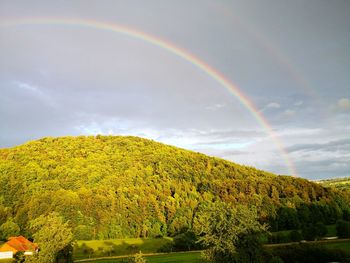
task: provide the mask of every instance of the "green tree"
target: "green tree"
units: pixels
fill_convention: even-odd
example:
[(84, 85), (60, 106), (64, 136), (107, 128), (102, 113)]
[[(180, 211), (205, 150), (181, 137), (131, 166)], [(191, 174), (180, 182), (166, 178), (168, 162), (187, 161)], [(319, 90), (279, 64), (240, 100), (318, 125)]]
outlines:
[(316, 237), (319, 238), (326, 236), (326, 235), (328, 231), (326, 225), (321, 222), (317, 222), (315, 225), (316, 231)]
[(88, 240), (92, 239), (92, 235), (93, 231), (91, 226), (83, 225), (79, 225), (75, 227), (74, 232), (74, 236), (76, 240)]
[(292, 230), (289, 235), (290, 240), (293, 242), (298, 242), (302, 240), (303, 238), (302, 234), (297, 230)]
[(66, 248), (70, 246), (73, 240), (73, 235), (71, 229), (61, 216), (57, 213), (53, 212), (46, 216), (43, 215), (31, 221), (30, 224), (31, 229), (34, 233), (33, 235), (35, 244), (36, 243), (39, 245), (40, 251), (32, 256), (26, 258), (26, 262), (37, 263), (51, 263), (55, 262), (57, 257), (61, 251), (65, 250)]
[[(195, 228), (203, 244), (209, 248), (204, 252), (204, 256), (207, 260), (215, 262), (243, 262), (240, 257), (245, 258), (245, 253), (249, 254), (252, 261), (249, 262), (257, 262), (259, 255), (254, 255), (254, 249), (261, 247), (258, 241), (253, 239), (257, 237), (256, 233), (260, 233), (266, 231), (266, 228), (258, 222), (256, 209), (250, 209), (245, 206), (238, 206), (234, 208), (230, 207), (227, 203), (220, 202), (216, 202), (203, 207), (195, 221)], [(255, 247), (250, 247), (248, 252), (247, 249), (250, 246), (246, 246), (247, 243)], [(240, 242), (243, 238), (247, 242)]]
[(343, 219), (346, 221), (350, 221), (350, 210), (348, 209), (344, 210), (343, 211)]
[(305, 239), (311, 241), (315, 240), (317, 236), (317, 228), (312, 224), (309, 224), (305, 225), (302, 229), (302, 234)]
[(174, 243), (173, 245), (176, 250), (178, 250), (182, 251), (186, 250), (190, 251), (192, 249), (199, 247), (198, 240), (198, 239), (193, 231), (187, 231), (187, 232), (180, 234), (174, 237), (173, 241)]
[(15, 236), (19, 235), (20, 231), (20, 227), (11, 219), (8, 220), (0, 226), (1, 239), (6, 240), (11, 236)]
[(14, 256), (14, 261), (17, 263), (21, 263), (25, 262), (25, 258), (24, 253), (23, 251), (18, 251)]
[(243, 262), (241, 263), (250, 262), (265, 262), (264, 258), (265, 250), (263, 249), (262, 242), (262, 237), (261, 233), (249, 232), (251, 233), (245, 233), (241, 235), (240, 236), (236, 244), (236, 251), (237, 251), (236, 255), (235, 262)]
[(140, 252), (136, 254), (132, 257), (129, 259), (129, 263), (146, 263), (147, 261), (143, 256), (141, 252), (140, 250)]
[(336, 224), (336, 228), (337, 236), (342, 237), (340, 238), (350, 237), (350, 222), (342, 220), (338, 220)]
[(302, 230), (302, 234), (306, 240), (313, 240), (318, 239), (326, 235), (327, 233), (327, 229), (325, 225), (321, 222), (317, 222), (316, 224), (308, 224), (304, 226)]

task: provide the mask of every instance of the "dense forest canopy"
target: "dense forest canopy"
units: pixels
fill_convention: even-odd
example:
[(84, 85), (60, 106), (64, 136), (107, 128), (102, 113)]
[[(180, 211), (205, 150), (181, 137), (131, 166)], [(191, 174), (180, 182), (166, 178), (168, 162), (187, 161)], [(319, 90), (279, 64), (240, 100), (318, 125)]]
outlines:
[(328, 188), (304, 179), (287, 176), (280, 176), (217, 158), (136, 137), (109, 136), (45, 138), (12, 148), (0, 150), (0, 229), (3, 233), (11, 231), (31, 235), (28, 225), (29, 221), (52, 212), (57, 212), (67, 220), (74, 231), (75, 239), (98, 239), (129, 237), (152, 237), (169, 235), (173, 236), (191, 228), (195, 219), (205, 207), (217, 201), (223, 201), (234, 207), (238, 204), (255, 206), (259, 214), (259, 220), (270, 224), (272, 230), (300, 228), (300, 224), (320, 221), (327, 224), (335, 222), (349, 212), (350, 197), (348, 191)]

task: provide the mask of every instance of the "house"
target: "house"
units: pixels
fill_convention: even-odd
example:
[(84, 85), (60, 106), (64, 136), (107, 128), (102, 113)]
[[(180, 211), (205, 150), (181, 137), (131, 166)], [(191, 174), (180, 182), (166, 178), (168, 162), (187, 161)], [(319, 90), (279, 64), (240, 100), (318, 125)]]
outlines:
[(34, 243), (33, 243), (22, 236), (17, 236), (19, 237), (10, 237), (7, 242), (0, 247), (0, 259), (9, 258), (13, 258), (14, 255), (18, 252), (24, 252), (24, 255), (31, 255), (36, 252), (38, 251), (38, 246)]

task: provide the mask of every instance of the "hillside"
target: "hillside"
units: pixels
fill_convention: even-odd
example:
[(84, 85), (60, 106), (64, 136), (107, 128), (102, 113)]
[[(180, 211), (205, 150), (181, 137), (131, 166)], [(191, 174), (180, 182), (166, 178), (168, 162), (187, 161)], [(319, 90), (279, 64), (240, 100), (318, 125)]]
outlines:
[(235, 205), (239, 203), (256, 206), (261, 220), (270, 224), (274, 230), (296, 228), (302, 223), (321, 221), (325, 223), (333, 223), (342, 216), (343, 211), (349, 209), (349, 193), (327, 188), (300, 178), (276, 175), (220, 159), (135, 137), (109, 136), (46, 138), (9, 149), (0, 149), (0, 225), (6, 222), (11, 222), (19, 226), (21, 233), (27, 234), (28, 222), (42, 214), (56, 211), (67, 219), (74, 230), (75, 237), (79, 239), (98, 239), (132, 237), (151, 237), (177, 234), (191, 226), (198, 210), (205, 208), (205, 204), (220, 200)]

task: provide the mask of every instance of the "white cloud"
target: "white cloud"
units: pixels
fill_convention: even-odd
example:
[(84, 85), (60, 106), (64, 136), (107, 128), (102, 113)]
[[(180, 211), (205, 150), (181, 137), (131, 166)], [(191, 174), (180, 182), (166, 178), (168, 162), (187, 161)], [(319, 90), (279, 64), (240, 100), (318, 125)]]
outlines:
[(265, 108), (269, 108), (276, 109), (281, 108), (281, 105), (280, 104), (275, 102), (270, 102), (272, 103), (267, 104)]
[(48, 94), (48, 92), (43, 91), (43, 89), (36, 85), (30, 84), (26, 82), (19, 81), (15, 81), (13, 82), (16, 87), (24, 91), (28, 91), (31, 96), (35, 97), (48, 106), (53, 107), (51, 108), (56, 108), (57, 106), (56, 102), (52, 99), (54, 98)]
[(300, 107), (299, 106), (303, 105), (303, 101), (298, 101), (294, 103), (294, 106)]
[(279, 103), (275, 102), (270, 102), (270, 103), (264, 106), (260, 111), (261, 112), (263, 112), (269, 109), (280, 109), (281, 107), (281, 105)]
[(211, 110), (213, 111), (218, 110), (225, 107), (227, 105), (218, 103), (217, 104), (211, 105), (206, 107), (206, 109)]
[(13, 83), (18, 86), (17, 87), (21, 89), (27, 90), (37, 93), (42, 94), (42, 93), (38, 87), (27, 83), (17, 81)]
[(324, 129), (316, 128), (291, 128), (285, 129), (287, 128), (281, 128), (283, 129), (276, 130), (275, 133), (278, 137), (288, 137), (288, 140), (292, 139), (289, 137), (298, 138), (296, 139), (303, 138), (307, 138), (308, 141), (309, 139), (308, 135), (309, 136), (315, 137), (319, 137), (324, 133)]
[(296, 112), (295, 110), (288, 109), (284, 111), (284, 115), (290, 117), (291, 117), (295, 116)]

